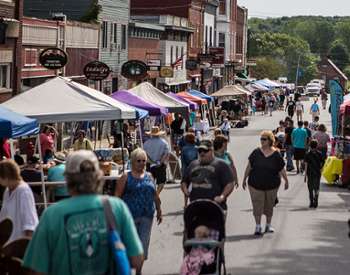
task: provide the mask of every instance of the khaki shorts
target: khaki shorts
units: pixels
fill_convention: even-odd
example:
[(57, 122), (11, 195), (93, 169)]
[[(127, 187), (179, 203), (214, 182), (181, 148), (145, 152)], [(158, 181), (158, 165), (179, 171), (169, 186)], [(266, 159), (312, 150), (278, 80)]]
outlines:
[(272, 217), (273, 215), (273, 210), (277, 196), (278, 188), (271, 190), (258, 190), (254, 188), (251, 186), (249, 186), (249, 189), (253, 207), (253, 215), (256, 216), (262, 216), (263, 214), (267, 216), (268, 217)]

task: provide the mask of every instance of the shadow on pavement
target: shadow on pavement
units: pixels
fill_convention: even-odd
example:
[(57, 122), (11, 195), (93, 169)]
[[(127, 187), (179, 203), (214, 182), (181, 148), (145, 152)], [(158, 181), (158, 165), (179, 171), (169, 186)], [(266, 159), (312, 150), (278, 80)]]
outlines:
[(280, 250), (276, 249), (274, 253), (258, 255), (254, 255), (250, 261), (249, 267), (229, 268), (228, 272), (237, 275), (268, 275), (273, 274), (302, 275), (330, 275), (341, 275), (348, 274), (350, 265), (350, 259), (349, 255), (350, 247), (350, 241), (348, 237), (348, 226), (346, 221), (319, 220), (314, 235), (314, 241), (317, 241), (318, 245), (308, 249), (303, 248), (287, 250)]
[(247, 240), (255, 240), (261, 238), (256, 236), (255, 236), (252, 234), (248, 234), (246, 235), (238, 235), (226, 236), (225, 240), (227, 241), (225, 242), (237, 242)]
[(164, 217), (179, 216), (184, 214), (184, 211), (183, 210), (179, 210), (181, 211), (170, 212), (163, 215), (163, 217)]

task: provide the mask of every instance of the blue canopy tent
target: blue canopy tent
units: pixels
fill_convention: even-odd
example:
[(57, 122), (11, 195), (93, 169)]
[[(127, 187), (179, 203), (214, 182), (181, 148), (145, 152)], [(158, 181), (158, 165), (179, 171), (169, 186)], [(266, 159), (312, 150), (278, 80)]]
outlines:
[(0, 138), (17, 138), (23, 136), (27, 136), (37, 134), (39, 131), (39, 126), (36, 119), (32, 119), (19, 114), (12, 111), (4, 107), (0, 106)]
[(258, 84), (263, 86), (269, 89), (270, 90), (277, 89), (275, 88), (279, 88), (282, 86), (268, 79), (261, 79), (263, 80), (259, 80), (252, 83), (254, 84)]
[(205, 99), (209, 102), (214, 102), (214, 98), (197, 90), (189, 89), (188, 92), (193, 95), (197, 97), (199, 97)]

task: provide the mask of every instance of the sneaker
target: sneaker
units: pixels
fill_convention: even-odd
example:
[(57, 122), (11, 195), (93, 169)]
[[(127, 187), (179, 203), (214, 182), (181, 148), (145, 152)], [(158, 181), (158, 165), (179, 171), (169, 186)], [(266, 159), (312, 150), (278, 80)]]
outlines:
[(275, 231), (275, 229), (270, 225), (266, 225), (265, 232), (266, 233), (274, 233)]
[(257, 236), (262, 236), (263, 234), (262, 235), (262, 231), (261, 227), (256, 227), (254, 235)]

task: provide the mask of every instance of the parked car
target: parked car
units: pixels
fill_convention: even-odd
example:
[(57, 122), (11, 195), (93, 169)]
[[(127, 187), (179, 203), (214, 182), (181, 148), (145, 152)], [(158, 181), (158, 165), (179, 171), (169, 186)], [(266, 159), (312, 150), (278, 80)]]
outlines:
[(314, 79), (309, 83), (316, 83), (320, 85), (322, 87), (320, 88), (325, 88), (325, 81), (321, 79)]
[(311, 95), (315, 96), (319, 96), (321, 92), (322, 87), (321, 84), (317, 83), (310, 83), (306, 85), (305, 90), (305, 94), (309, 96)]

